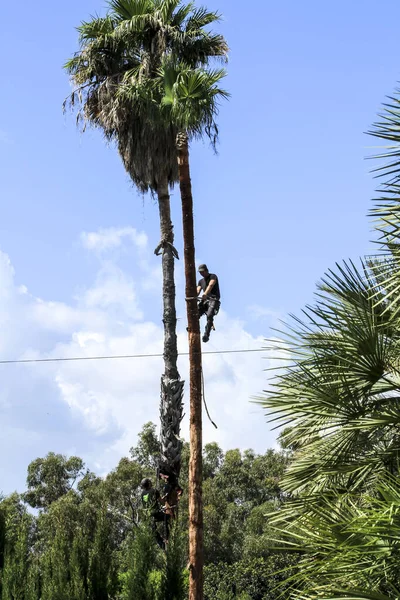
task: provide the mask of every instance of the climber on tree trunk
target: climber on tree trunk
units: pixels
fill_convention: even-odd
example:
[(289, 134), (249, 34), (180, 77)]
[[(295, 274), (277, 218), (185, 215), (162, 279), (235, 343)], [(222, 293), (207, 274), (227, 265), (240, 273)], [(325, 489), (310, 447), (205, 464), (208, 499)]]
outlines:
[(214, 316), (218, 314), (220, 306), (220, 292), (218, 279), (217, 275), (211, 273), (210, 274), (206, 265), (202, 264), (198, 269), (202, 278), (198, 283), (197, 292), (198, 296), (202, 290), (203, 294), (199, 306), (199, 318), (204, 315), (207, 315), (207, 322), (203, 338), (203, 342), (208, 342), (209, 340), (211, 330), (213, 327)]
[[(159, 490), (153, 487), (152, 482), (149, 478), (144, 478), (141, 483), (142, 492), (141, 494), (142, 506), (145, 512), (146, 516), (150, 519), (152, 528), (158, 545), (163, 549), (165, 549), (169, 534), (169, 522), (171, 517), (162, 508), (162, 504), (163, 502)], [(163, 523), (163, 535), (161, 536), (157, 528), (157, 523), (161, 523)]]

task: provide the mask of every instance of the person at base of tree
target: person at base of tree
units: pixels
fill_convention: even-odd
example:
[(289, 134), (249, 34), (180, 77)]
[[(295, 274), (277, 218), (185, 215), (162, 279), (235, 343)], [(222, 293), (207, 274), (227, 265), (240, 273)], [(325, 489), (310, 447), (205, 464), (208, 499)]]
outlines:
[[(164, 549), (169, 536), (169, 527), (170, 515), (161, 509), (161, 496), (159, 490), (153, 487), (152, 482), (149, 478), (144, 478), (141, 483), (142, 492), (141, 495), (142, 505), (147, 514), (151, 519), (151, 523), (156, 539), (158, 545), (163, 549)], [(163, 531), (164, 537), (161, 536), (157, 528), (157, 523), (163, 522)]]
[(207, 315), (207, 321), (204, 334), (202, 339), (205, 343), (209, 341), (210, 333), (214, 323), (214, 317), (218, 314), (220, 306), (220, 292), (218, 276), (208, 271), (207, 265), (203, 264), (199, 266), (199, 272), (202, 277), (198, 282), (197, 291), (198, 296), (202, 292), (203, 292), (199, 306), (199, 319), (204, 315)]

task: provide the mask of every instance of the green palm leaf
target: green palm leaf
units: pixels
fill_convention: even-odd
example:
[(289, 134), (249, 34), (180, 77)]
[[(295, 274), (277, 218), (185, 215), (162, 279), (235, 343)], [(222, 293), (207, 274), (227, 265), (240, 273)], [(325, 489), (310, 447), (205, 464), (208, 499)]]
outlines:
[(152, 4), (151, 0), (110, 0), (109, 5), (112, 12), (116, 18), (123, 22), (128, 22), (133, 20), (136, 18), (145, 16), (151, 14), (152, 10)]
[(200, 7), (202, 8), (194, 9), (187, 22), (187, 30), (190, 32), (194, 31), (198, 31), (202, 29), (208, 25), (219, 21), (221, 18), (220, 14), (215, 12), (210, 12), (206, 7)]

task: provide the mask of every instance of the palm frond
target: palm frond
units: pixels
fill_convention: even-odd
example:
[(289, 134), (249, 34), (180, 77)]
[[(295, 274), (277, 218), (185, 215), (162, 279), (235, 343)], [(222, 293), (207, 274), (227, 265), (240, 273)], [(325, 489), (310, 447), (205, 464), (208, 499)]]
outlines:
[[(295, 318), (288, 328), (282, 342), (289, 350), (292, 361), (272, 382), (267, 395), (259, 400), (270, 413), (272, 421), (291, 425), (290, 442), (299, 448), (294, 463), (289, 467), (284, 483), (285, 489), (298, 494), (312, 485), (314, 492), (337, 485), (347, 488), (350, 484), (361, 489), (366, 481), (396, 458), (398, 450), (397, 431), (399, 415), (400, 379), (399, 332), (396, 314), (385, 309), (385, 304), (376, 304), (377, 282), (374, 272), (362, 261), (360, 270), (352, 262), (339, 267), (336, 271), (330, 271), (320, 284), (316, 304), (303, 310), (304, 319)], [(384, 292), (381, 288), (379, 294), (384, 298)]]
[[(391, 300), (388, 304), (389, 308), (399, 314), (400, 308), (398, 300), (400, 289), (400, 265), (399, 261), (400, 249), (400, 121), (400, 109), (399, 88), (394, 95), (388, 98), (388, 102), (384, 104), (384, 110), (379, 120), (368, 133), (372, 136), (390, 143), (380, 153), (373, 157), (384, 163), (374, 169), (375, 176), (386, 180), (379, 188), (380, 197), (375, 200), (375, 206), (369, 213), (374, 219), (376, 229), (379, 235), (380, 256), (388, 270), (387, 275), (383, 280), (383, 284), (391, 296)], [(379, 269), (379, 264), (374, 267)]]
[[(227, 44), (223, 36), (219, 34), (205, 33), (200, 36), (196, 33), (194, 35), (178, 32), (171, 32), (171, 39), (177, 42), (177, 48), (179, 48), (179, 55), (183, 63), (195, 67), (198, 65), (207, 65), (211, 57), (226, 63), (229, 49)], [(172, 52), (173, 57), (177, 58), (178, 53), (175, 49), (175, 43)]]
[(159, 13), (160, 17), (164, 24), (169, 24), (173, 21), (175, 13), (181, 4), (183, 0), (159, 0), (156, 4), (156, 11)]
[(178, 28), (182, 28), (184, 23), (189, 15), (193, 12), (195, 6), (193, 1), (188, 3), (189, 4), (184, 4), (177, 9), (174, 13), (171, 19), (171, 25), (173, 29)]
[(400, 488), (398, 478), (384, 472), (379, 481), (374, 495), (361, 497), (357, 494), (332, 491), (319, 496), (304, 496), (299, 500), (290, 502), (279, 511), (268, 515), (270, 526), (275, 530), (279, 547), (302, 553), (298, 572), (292, 577), (295, 598), (375, 598), (386, 597), (395, 600), (399, 583), (397, 563), (400, 549)]
[(151, 14), (152, 10), (152, 4), (151, 0), (110, 0), (109, 5), (112, 12), (120, 22), (130, 21), (136, 18)]
[(92, 17), (91, 21), (82, 22), (78, 28), (80, 42), (83, 46), (92, 41), (98, 40), (100, 38), (107, 35), (111, 35), (113, 32), (115, 24), (111, 16), (107, 16), (105, 17)]
[(170, 60), (165, 63), (160, 71), (160, 77), (163, 87), (163, 93), (161, 104), (165, 112), (165, 118), (174, 123), (179, 130), (186, 131), (189, 137), (201, 137), (204, 133), (210, 138), (213, 145), (217, 142), (218, 131), (215, 122), (218, 111), (218, 106), (220, 101), (229, 97), (229, 93), (219, 87), (220, 80), (225, 77), (226, 73), (223, 69), (214, 70), (198, 69), (193, 69), (182, 64), (175, 63)]
[(193, 32), (198, 31), (211, 24), (220, 21), (221, 17), (220, 13), (210, 11), (205, 7), (200, 7), (193, 10), (190, 16), (187, 21), (186, 28), (187, 32)]

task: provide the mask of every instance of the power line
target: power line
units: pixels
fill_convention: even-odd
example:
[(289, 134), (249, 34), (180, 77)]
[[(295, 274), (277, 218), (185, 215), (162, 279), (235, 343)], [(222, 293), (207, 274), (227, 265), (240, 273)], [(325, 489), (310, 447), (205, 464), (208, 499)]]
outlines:
[[(163, 357), (163, 353), (158, 353), (156, 354), (147, 354), (125, 355), (96, 356), (80, 357), (61, 357), (53, 358), (31, 359), (0, 360), (0, 364), (12, 364), (35, 363), (62, 362), (82, 361), (93, 360), (103, 360), (126, 359)], [(226, 354), (247, 353), (252, 353), (266, 351), (266, 348), (260, 348), (258, 349), (246, 349), (232, 350), (210, 351), (201, 352), (204, 355)], [(180, 356), (188, 356), (190, 352), (179, 353)]]

